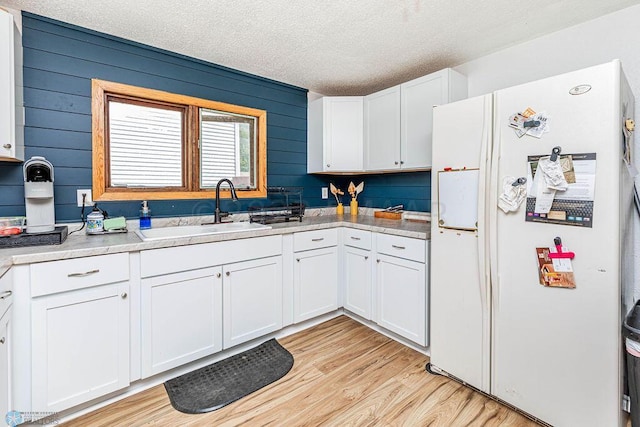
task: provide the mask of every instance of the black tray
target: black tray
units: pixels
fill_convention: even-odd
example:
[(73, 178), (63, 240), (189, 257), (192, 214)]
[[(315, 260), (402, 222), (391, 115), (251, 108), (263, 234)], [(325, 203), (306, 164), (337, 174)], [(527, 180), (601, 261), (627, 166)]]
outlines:
[(0, 248), (33, 246), (61, 244), (66, 240), (68, 233), (68, 226), (57, 226), (53, 231), (41, 233), (21, 233), (23, 234), (4, 236), (0, 237)]

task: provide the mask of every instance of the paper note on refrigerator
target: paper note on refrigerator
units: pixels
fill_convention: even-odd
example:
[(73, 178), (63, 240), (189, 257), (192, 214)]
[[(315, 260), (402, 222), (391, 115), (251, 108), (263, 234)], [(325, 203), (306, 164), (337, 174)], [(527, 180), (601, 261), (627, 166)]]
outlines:
[(537, 171), (539, 160), (548, 156), (528, 156), (528, 173), (527, 198), (525, 220), (529, 222), (551, 223), (565, 225), (592, 227), (595, 190), (596, 153), (581, 153), (577, 154), (562, 155), (559, 161), (568, 185), (566, 191), (556, 191), (552, 199), (545, 182)]

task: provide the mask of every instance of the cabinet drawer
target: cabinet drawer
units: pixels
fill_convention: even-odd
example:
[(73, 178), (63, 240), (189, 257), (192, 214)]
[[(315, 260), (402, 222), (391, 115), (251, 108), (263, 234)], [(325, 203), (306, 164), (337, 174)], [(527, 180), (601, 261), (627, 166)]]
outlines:
[(377, 234), (376, 238), (377, 252), (393, 256), (411, 260), (423, 263), (426, 261), (426, 241), (424, 240), (384, 234)]
[(333, 229), (317, 230), (305, 232), (294, 233), (294, 252), (303, 251), (327, 247), (336, 246), (338, 242), (338, 228), (331, 228)]
[(32, 264), (30, 268), (31, 280), (31, 296), (33, 297), (100, 285), (125, 281), (129, 279), (129, 253), (124, 253), (104, 255)]
[(141, 277), (150, 277), (210, 267), (266, 257), (282, 255), (282, 237), (278, 235), (268, 236), (192, 245), (147, 250), (141, 251)]
[(371, 232), (367, 231), (349, 228), (343, 228), (344, 245), (363, 249), (367, 250), (371, 250)]
[(2, 317), (10, 306), (12, 302), (12, 272), (10, 269), (6, 274), (0, 277), (0, 317)]

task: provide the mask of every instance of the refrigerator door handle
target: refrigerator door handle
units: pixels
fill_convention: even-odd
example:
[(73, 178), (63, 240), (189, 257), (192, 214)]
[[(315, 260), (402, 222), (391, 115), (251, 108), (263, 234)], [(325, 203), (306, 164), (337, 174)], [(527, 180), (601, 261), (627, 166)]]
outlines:
[(487, 191), (487, 181), (489, 180), (491, 147), (492, 133), (491, 129), (492, 125), (491, 95), (486, 97), (485, 103), (480, 158), (480, 169), (479, 180), (478, 203), (477, 209), (478, 215), (478, 262), (480, 277), (479, 283), (482, 308), (485, 314), (488, 309), (488, 299), (489, 265), (487, 257), (488, 248), (487, 233), (487, 209), (488, 195), (491, 191)]
[(489, 209), (487, 209), (488, 218), (487, 229), (487, 244), (489, 255), (489, 272), (491, 280), (492, 312), (499, 310), (500, 294), (500, 290), (498, 272), (498, 243), (497, 239), (498, 235), (497, 229), (498, 215), (498, 200), (499, 164), (501, 145), (500, 121), (496, 113), (497, 109), (497, 98), (494, 94), (493, 101), (493, 127), (495, 134), (492, 139), (493, 143), (491, 158), (490, 176), (488, 196)]

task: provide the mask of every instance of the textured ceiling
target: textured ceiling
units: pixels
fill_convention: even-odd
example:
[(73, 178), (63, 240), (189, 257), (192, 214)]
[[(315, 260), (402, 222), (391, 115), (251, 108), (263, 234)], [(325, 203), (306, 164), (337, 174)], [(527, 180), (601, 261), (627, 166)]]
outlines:
[(312, 0), (116, 0), (105, 1), (72, 0), (0, 0), (0, 5), (45, 16), (298, 86), (326, 95), (364, 95), (449, 66), (454, 66), (527, 40), (639, 3), (640, 0)]

